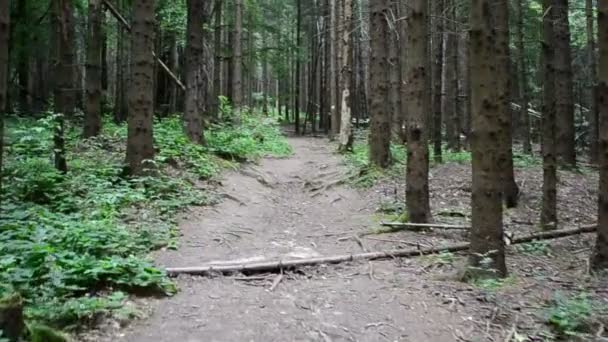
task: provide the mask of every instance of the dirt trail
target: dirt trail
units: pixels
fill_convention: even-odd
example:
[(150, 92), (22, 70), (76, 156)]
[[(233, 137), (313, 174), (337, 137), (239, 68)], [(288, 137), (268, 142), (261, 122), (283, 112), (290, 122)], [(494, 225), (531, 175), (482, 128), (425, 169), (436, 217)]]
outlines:
[[(455, 341), (463, 335), (474, 340), (474, 326), (465, 307), (446, 305), (446, 299), (435, 291), (428, 281), (418, 278), (415, 267), (407, 259), (383, 262), (346, 264), (328, 267), (308, 268), (286, 275), (273, 291), (269, 290), (276, 275), (256, 276), (256, 280), (233, 277), (208, 278), (183, 276), (177, 279), (180, 291), (175, 297), (151, 301), (151, 317), (135, 323), (108, 339), (130, 341), (435, 341)], [(309, 257), (347, 252), (361, 252), (362, 248), (355, 239), (343, 239), (374, 226), (373, 216), (375, 205), (369, 195), (339, 184), (347, 171), (325, 140), (310, 138), (290, 138), (295, 154), (287, 159), (264, 159), (260, 164), (227, 174), (223, 182), (224, 202), (214, 207), (192, 209), (181, 225), (182, 236), (179, 250), (159, 253), (157, 263), (163, 266), (193, 266), (205, 263), (231, 260), (260, 261), (268, 259)]]

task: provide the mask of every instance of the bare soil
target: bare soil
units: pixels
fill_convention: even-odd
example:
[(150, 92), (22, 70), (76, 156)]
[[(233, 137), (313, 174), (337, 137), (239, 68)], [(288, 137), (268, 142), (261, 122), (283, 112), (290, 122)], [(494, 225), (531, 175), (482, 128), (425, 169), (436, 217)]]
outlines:
[[(279, 283), (277, 274), (243, 275), (213, 278), (182, 276), (176, 279), (180, 292), (172, 298), (136, 300), (138, 305), (145, 308), (147, 316), (122, 328), (117, 322), (82, 339), (97, 341), (453, 341), (502, 341), (516, 332), (532, 341), (545, 339), (551, 332), (544, 323), (546, 308), (557, 291), (568, 293), (586, 291), (599, 300), (606, 301), (606, 283), (588, 276), (586, 262), (593, 240), (590, 234), (552, 241), (547, 253), (530, 254), (510, 246), (508, 258), (511, 280), (498, 289), (489, 289), (456, 281), (465, 257), (443, 258), (434, 256), (305, 268), (284, 274)], [(347, 184), (348, 170), (326, 139), (291, 137), (290, 142), (295, 152), (292, 157), (283, 159), (266, 158), (257, 165), (250, 165), (226, 175), (219, 190), (225, 199), (215, 207), (193, 208), (182, 217), (180, 249), (161, 251), (155, 256), (158, 266), (173, 267), (310, 257), (405, 247), (414, 244), (436, 245), (467, 240), (466, 233), (441, 231), (399, 232), (355, 238), (358, 234), (377, 229), (382, 215), (378, 209), (403, 201), (403, 179), (383, 181), (370, 190), (354, 189)], [(436, 220), (448, 223), (466, 223), (470, 212), (470, 165), (444, 164), (431, 170), (432, 211)], [(559, 193), (560, 225), (566, 228), (595, 220), (597, 176), (593, 172), (583, 173), (561, 172)], [(520, 207), (505, 212), (506, 229), (519, 235), (536, 229), (542, 177), (541, 169), (517, 170), (517, 178), (522, 190)]]

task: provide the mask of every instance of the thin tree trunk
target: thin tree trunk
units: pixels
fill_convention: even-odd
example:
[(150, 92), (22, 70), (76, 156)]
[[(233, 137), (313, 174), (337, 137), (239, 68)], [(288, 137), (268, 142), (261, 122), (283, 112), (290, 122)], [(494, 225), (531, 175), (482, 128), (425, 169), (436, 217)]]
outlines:
[(21, 113), (30, 113), (30, 94), (28, 90), (30, 89), (30, 57), (28, 45), (31, 39), (29, 30), (28, 29), (32, 24), (30, 21), (30, 15), (28, 7), (29, 0), (19, 0), (16, 7), (15, 22), (19, 22), (21, 24), (22, 28), (13, 33), (16, 40), (20, 44), (21, 48), (17, 50), (16, 67), (18, 78), (18, 89), (19, 109)]
[(512, 116), (510, 106), (511, 101), (510, 90), (511, 92), (510, 75), (509, 26), (509, 7), (508, 0), (498, 0), (493, 4), (496, 9), (495, 13), (496, 39), (496, 54), (497, 72), (496, 79), (499, 120), (498, 141), (500, 145), (498, 160), (501, 173), (501, 181), (503, 188), (503, 198), (507, 208), (512, 208), (517, 206), (517, 202), (519, 190), (515, 181), (513, 164), (512, 141)]
[(425, 0), (414, 0), (410, 9), (410, 18), (408, 22), (408, 46), (410, 50), (408, 54), (409, 60), (407, 68), (407, 82), (409, 90), (406, 97), (408, 104), (407, 111), (409, 115), (407, 126), (407, 136), (408, 148), (406, 172), (406, 201), (409, 220), (413, 223), (425, 223), (431, 220), (429, 197), (429, 173), (428, 138), (427, 124), (429, 111), (431, 107), (429, 90), (430, 86), (429, 64), (428, 13), (428, 7)]
[(556, 80), (555, 75), (555, 40), (553, 28), (554, 13), (553, 0), (543, 0), (543, 37), (542, 46), (543, 68), (543, 110), (541, 122), (542, 130), (542, 140), (541, 145), (543, 160), (543, 190), (541, 216), (541, 224), (545, 230), (555, 228), (557, 224), (556, 189), (557, 178), (556, 173), (556, 121), (555, 84)]
[(595, 270), (604, 270), (608, 269), (608, 0), (598, 0), (598, 34), (599, 56), (599, 78), (598, 89), (599, 97), (598, 101), (600, 129), (599, 146), (600, 174), (599, 190), (598, 213), (598, 222), (597, 237), (595, 249), (591, 259), (591, 267)]
[(233, 87), (233, 96), (232, 100), (235, 108), (238, 112), (243, 104), (242, 74), (242, 31), (243, 25), (242, 21), (243, 11), (243, 0), (235, 0), (235, 20), (234, 39), (232, 43), (233, 51), (233, 72), (232, 77)]
[(397, 3), (392, 3), (387, 20), (391, 22), (386, 39), (388, 40), (388, 80), (389, 84), (388, 95), (388, 106), (391, 123), (391, 137), (396, 141), (400, 140), (403, 122), (399, 105), (400, 101), (400, 94), (398, 53), (400, 52), (399, 43), (399, 34), (397, 30)]
[(296, 49), (295, 61), (296, 65), (295, 72), (294, 97), (294, 113), (295, 133), (300, 135), (300, 82), (301, 64), (300, 60), (301, 38), (301, 27), (302, 23), (301, 4), (301, 0), (296, 0), (297, 13), (296, 14), (296, 44), (295, 51)]
[(520, 124), (519, 126), (521, 137), (523, 141), (523, 151), (527, 154), (532, 154), (531, 140), (530, 135), (530, 121), (528, 111), (528, 89), (527, 70), (525, 44), (524, 26), (525, 8), (523, 5), (523, 0), (516, 0), (518, 16), (517, 31), (518, 66), (520, 101)]
[(497, 48), (499, 44), (492, 20), (500, 9), (492, 6), (491, 0), (473, 0), (470, 15), (471, 38), (470, 45), (472, 96), (472, 184), (472, 229), (470, 235), (471, 244), (469, 258), (469, 266), (466, 278), (493, 277), (504, 277), (507, 273), (505, 261), (502, 218), (502, 206), (499, 161), (500, 146), (495, 140), (500, 134), (499, 93), (496, 78), (505, 77), (502, 73), (505, 69), (495, 69)]
[(153, 83), (154, 61), (151, 53), (154, 43), (154, 24), (155, 20), (154, 9), (154, 0), (133, 0), (133, 22), (132, 27), (131, 54), (133, 62), (131, 69), (132, 74), (130, 80), (128, 104), (129, 102), (128, 129), (126, 160), (129, 168), (128, 172), (132, 175), (142, 175), (146, 169), (145, 161), (154, 160), (153, 131)]
[(9, 47), (10, 27), (9, 2), (8, 0), (0, 0), (0, 204), (1, 202), (1, 194), (3, 194), (2, 188), (3, 184), (2, 180), (4, 156), (4, 125), (5, 113), (7, 106), (7, 100), (9, 61), (9, 56), (8, 51)]
[(589, 85), (589, 96), (590, 100), (589, 105), (589, 121), (590, 161), (594, 164), (598, 162), (598, 149), (599, 131), (598, 104), (597, 81), (597, 66), (595, 52), (596, 45), (595, 40), (593, 0), (586, 0), (586, 18), (587, 40), (588, 65), (590, 78)]
[[(169, 53), (169, 63), (171, 70), (177, 72), (179, 65), (179, 54), (176, 33), (172, 31), (169, 35), (169, 46), (170, 44)], [(178, 110), (178, 97), (179, 97), (177, 85), (173, 82), (168, 82), (169, 110), (169, 114), (175, 114)]]
[(342, 88), (341, 90), (342, 64), (343, 40), (341, 39), (344, 27), (343, 18), (343, 0), (335, 0), (336, 4), (335, 14), (336, 18), (335, 24), (336, 28), (336, 56), (335, 54), (336, 62), (336, 70), (334, 84), (336, 95), (335, 102), (336, 110), (335, 112), (336, 118), (335, 120), (337, 124), (336, 129), (336, 134), (339, 138), (341, 120)]
[(568, 166), (575, 166), (576, 162), (574, 120), (574, 107), (573, 78), (570, 41), (570, 35), (568, 15), (568, 0), (554, 0), (553, 8), (554, 16), (554, 20), (555, 74), (556, 128), (555, 138), (556, 150), (556, 154), (559, 162)]
[(219, 117), (219, 98), (222, 94), (221, 87), (222, 54), (222, 8), (223, 0), (216, 0), (214, 9), (215, 13), (214, 43), (214, 48), (215, 60), (213, 80), (213, 94), (210, 105), (213, 120), (217, 120)]
[(391, 162), (390, 143), (391, 139), (390, 114), (388, 106), (388, 73), (389, 69), (388, 60), (388, 41), (389, 36), (387, 18), (389, 10), (388, 2), (383, 0), (369, 0), (370, 20), (371, 55), (370, 60), (370, 105), (371, 115), (369, 141), (369, 156), (371, 163), (382, 168), (387, 168)]
[(330, 35), (329, 39), (330, 49), (329, 57), (330, 63), (329, 67), (330, 73), (327, 86), (329, 89), (330, 95), (329, 102), (330, 112), (331, 128), (330, 132), (331, 132), (330, 138), (334, 138), (338, 136), (339, 132), (339, 119), (337, 113), (337, 93), (335, 84), (337, 69), (336, 57), (337, 55), (337, 26), (336, 5), (336, 1), (330, 0), (329, 31)]
[(101, 132), (101, 127), (102, 123), (101, 116), (101, 97), (102, 87), (101, 70), (102, 57), (101, 53), (102, 33), (102, 9), (100, 0), (89, 0), (88, 19), (87, 55), (86, 78), (86, 114), (84, 124), (84, 138), (96, 136)]
[(352, 37), (351, 33), (354, 29), (353, 18), (353, 0), (344, 0), (342, 3), (344, 7), (342, 11), (343, 15), (342, 45), (343, 49), (342, 53), (341, 78), (341, 85), (342, 91), (341, 102), (341, 122), (340, 127), (339, 150), (343, 152), (352, 151), (353, 145), (353, 137), (351, 117), (351, 95), (350, 91), (352, 72)]
[(200, 68), (203, 63), (203, 22), (205, 17), (204, 0), (187, 0), (188, 15), (186, 39), (185, 67), (186, 89), (184, 100), (184, 131), (191, 141), (198, 144), (204, 144), (203, 121), (200, 102), (200, 88), (202, 81), (202, 74)]
[(444, 0), (434, 0), (434, 7), (433, 29), (434, 31), (432, 45), (434, 53), (434, 60), (432, 73), (433, 97), (432, 105), (433, 127), (433, 150), (434, 160), (437, 164), (442, 162), (442, 93), (443, 55), (443, 22)]
[[(458, 93), (457, 81), (458, 77), (457, 71), (458, 67), (458, 43), (457, 45), (458, 36), (456, 32), (457, 27), (455, 23), (456, 19), (455, 14), (455, 2), (451, 0), (447, 2), (446, 16), (448, 17), (448, 24), (446, 28), (445, 39), (445, 53), (444, 58), (445, 64), (444, 71), (444, 79), (443, 114), (446, 121), (446, 128), (447, 148), (453, 151), (460, 151), (459, 130), (459, 124), (457, 106), (456, 102)], [(456, 79), (456, 84), (453, 83)]]

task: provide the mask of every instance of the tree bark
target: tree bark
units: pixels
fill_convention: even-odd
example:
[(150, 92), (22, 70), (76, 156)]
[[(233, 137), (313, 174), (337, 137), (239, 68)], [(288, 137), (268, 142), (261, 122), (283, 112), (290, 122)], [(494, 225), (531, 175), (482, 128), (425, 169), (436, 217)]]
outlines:
[(496, 141), (500, 134), (499, 94), (496, 79), (507, 76), (496, 72), (504, 73), (504, 69), (496, 69), (498, 39), (496, 30), (495, 15), (500, 9), (494, 7), (491, 0), (473, 0), (471, 5), (470, 26), (470, 45), (472, 101), (472, 226), (470, 237), (471, 244), (468, 267), (466, 278), (504, 277), (507, 273), (505, 261), (505, 248), (503, 238), (501, 184), (499, 164), (500, 144)]
[(30, 47), (29, 47), (31, 36), (30, 38), (29, 28), (32, 24), (30, 21), (30, 14), (28, 10), (28, 0), (21, 0), (17, 2), (15, 17), (15, 23), (19, 23), (20, 29), (13, 33), (14, 37), (20, 46), (21, 48), (17, 49), (16, 68), (18, 79), (18, 89), (19, 111), (22, 113), (29, 113), (31, 108), (30, 106), (31, 100), (29, 91), (30, 87)]
[(369, 157), (372, 164), (382, 168), (387, 168), (391, 163), (390, 145), (391, 137), (391, 118), (388, 106), (388, 73), (389, 69), (388, 60), (388, 38), (389, 36), (387, 19), (389, 11), (388, 2), (384, 0), (369, 0), (370, 20), (370, 36), (371, 40), (370, 69), (370, 107), (371, 113), (369, 143)]
[(557, 178), (556, 171), (556, 117), (555, 84), (556, 80), (555, 75), (555, 41), (553, 23), (555, 15), (555, 9), (553, 6), (553, 0), (543, 0), (543, 35), (542, 48), (543, 70), (543, 110), (541, 121), (542, 139), (541, 146), (543, 161), (543, 189), (541, 215), (540, 221), (544, 229), (553, 229), (557, 226), (556, 189)]
[(444, 0), (434, 0), (433, 37), (432, 45), (433, 51), (433, 56), (434, 60), (432, 74), (432, 93), (433, 99), (432, 103), (433, 131), (433, 150), (434, 160), (437, 164), (442, 162), (442, 87), (443, 61), (443, 40), (444, 36), (443, 31)]
[(598, 95), (599, 93), (598, 103), (600, 127), (599, 148), (600, 172), (598, 211), (598, 224), (596, 246), (591, 261), (591, 267), (595, 270), (604, 270), (608, 269), (608, 0), (598, 0), (598, 36), (599, 54)]
[(129, 89), (129, 106), (126, 161), (129, 168), (128, 172), (132, 175), (143, 175), (147, 168), (144, 162), (154, 159), (153, 132), (153, 83), (154, 61), (151, 53), (154, 43), (154, 24), (155, 20), (154, 9), (155, 0), (133, 0), (133, 22), (132, 27), (131, 54), (133, 62), (131, 69), (131, 77)]
[(86, 85), (86, 111), (83, 134), (85, 138), (96, 136), (101, 132), (102, 120), (102, 110), (101, 106), (102, 84), (101, 74), (102, 68), (102, 17), (103, 13), (102, 11), (101, 0), (89, 0), (88, 16), (87, 45)]
[(514, 174), (512, 144), (512, 117), (510, 104), (511, 102), (511, 85), (509, 37), (509, 5), (508, 0), (495, 0), (494, 6), (496, 9), (495, 13), (496, 39), (496, 61), (497, 65), (496, 69), (497, 103), (499, 114), (499, 122), (498, 139), (500, 146), (498, 160), (501, 173), (501, 181), (503, 188), (503, 198), (507, 208), (512, 208), (517, 206), (519, 190), (515, 180)]
[(590, 80), (589, 83), (589, 96), (590, 100), (589, 105), (589, 133), (590, 151), (589, 149), (590, 161), (593, 164), (597, 164), (599, 156), (598, 154), (599, 126), (598, 107), (597, 78), (597, 67), (595, 51), (596, 49), (594, 23), (594, 15), (593, 0), (586, 0), (585, 3), (586, 19), (587, 41), (588, 64)]
[(573, 78), (570, 41), (570, 35), (568, 15), (568, 0), (554, 0), (553, 8), (554, 16), (554, 40), (555, 52), (554, 56), (555, 60), (555, 76), (556, 126), (556, 153), (558, 160), (561, 164), (574, 167), (576, 163), (574, 122), (574, 107)]
[(353, 137), (351, 117), (351, 95), (350, 91), (352, 72), (352, 51), (353, 53), (351, 34), (354, 30), (353, 17), (353, 0), (345, 0), (340, 3), (344, 5), (341, 12), (343, 15), (342, 45), (341, 80), (341, 89), (342, 93), (341, 100), (341, 118), (339, 144), (339, 150), (343, 152), (352, 151), (353, 145)]
[[(429, 91), (430, 85), (428, 51), (429, 44), (428, 35), (428, 7), (425, 0), (414, 0), (411, 4), (408, 26), (408, 46), (410, 50), (408, 54), (409, 60), (407, 67), (407, 81), (408, 91), (406, 95), (408, 117), (407, 126), (407, 143), (406, 192), (406, 202), (410, 223), (425, 223), (431, 220), (429, 197), (429, 180), (428, 135), (427, 128), (428, 114), (431, 107)], [(388, 135), (386, 130), (384, 135)]]
[(235, 19), (234, 38), (232, 43), (233, 53), (233, 72), (232, 77), (233, 87), (232, 85), (233, 96), (232, 100), (234, 108), (238, 111), (243, 104), (242, 74), (242, 49), (243, 9), (243, 0), (235, 0)]
[(9, 48), (10, 27), (9, 0), (0, 0), (0, 194), (3, 193), (2, 189), (3, 184), (2, 180), (4, 156), (4, 122), (7, 105), (7, 99), (9, 63), (9, 56), (8, 52)]
[(518, 13), (517, 32), (518, 67), (520, 100), (520, 124), (518, 125), (520, 136), (523, 141), (523, 151), (527, 154), (532, 154), (532, 150), (530, 138), (530, 123), (528, 111), (528, 89), (527, 70), (525, 44), (524, 26), (525, 8), (523, 5), (523, 0), (517, 0), (516, 4)]
[(203, 119), (200, 104), (201, 101), (199, 89), (202, 82), (202, 74), (200, 68), (203, 63), (203, 22), (205, 17), (204, 0), (187, 0), (188, 15), (187, 22), (185, 65), (186, 91), (184, 99), (184, 118), (183, 116), (184, 131), (191, 141), (197, 144), (204, 144), (203, 123)]

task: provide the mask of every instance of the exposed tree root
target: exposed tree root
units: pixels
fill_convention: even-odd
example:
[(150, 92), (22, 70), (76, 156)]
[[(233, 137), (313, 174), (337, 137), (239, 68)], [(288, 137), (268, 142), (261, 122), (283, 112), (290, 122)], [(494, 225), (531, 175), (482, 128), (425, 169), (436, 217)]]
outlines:
[[(455, 252), (467, 250), (469, 247), (469, 243), (456, 243), (440, 247), (402, 249), (341, 255), (294, 260), (282, 260), (271, 262), (264, 262), (243, 264), (223, 265), (208, 265), (189, 267), (167, 268), (166, 271), (170, 276), (176, 276), (182, 274), (209, 276), (220, 274), (230, 274), (240, 272), (248, 274), (252, 273), (267, 272), (279, 272), (286, 269), (292, 269), (305, 266), (311, 266), (323, 264), (334, 264), (362, 260), (374, 260), (412, 257), (443, 252)], [(541, 232), (532, 234), (512, 239), (512, 244), (520, 244), (538, 240), (543, 240), (552, 239), (585, 233), (590, 233), (596, 231), (596, 225), (581, 226), (583, 227)]]

